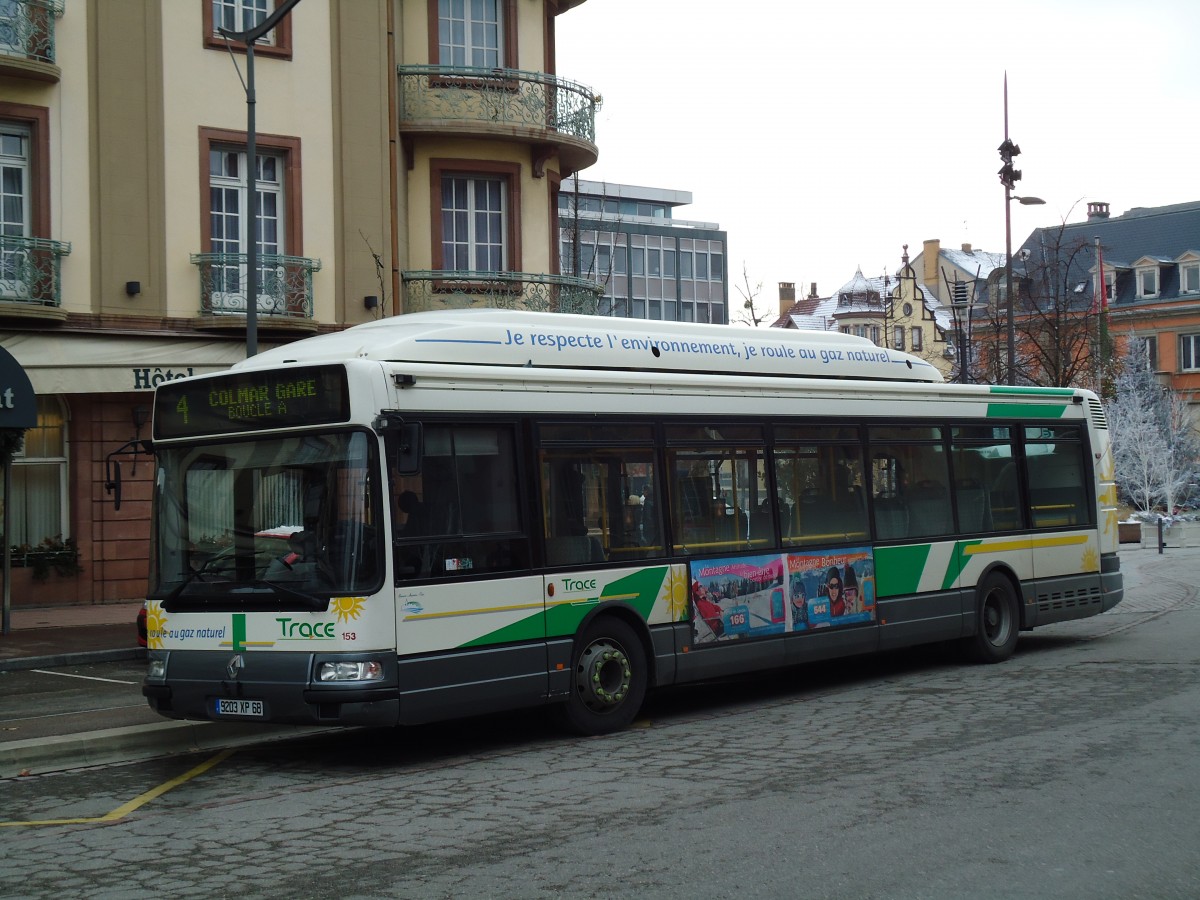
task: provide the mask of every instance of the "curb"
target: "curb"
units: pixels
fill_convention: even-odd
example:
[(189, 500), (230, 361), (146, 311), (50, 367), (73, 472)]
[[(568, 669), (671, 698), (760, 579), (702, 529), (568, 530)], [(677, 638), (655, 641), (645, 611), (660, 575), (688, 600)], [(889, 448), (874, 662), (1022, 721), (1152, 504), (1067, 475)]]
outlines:
[(125, 649), (86, 651), (31, 657), (22, 657), (7, 659), (0, 658), (0, 672), (11, 671), (19, 671), (56, 666), (137, 659), (145, 660), (147, 655), (146, 648), (135, 647)]
[(347, 729), (325, 726), (297, 726), (275, 725), (252, 726), (190, 721), (165, 721), (160, 723), (130, 726), (55, 737), (30, 739), (0, 744), (0, 778), (12, 778), (108, 764), (134, 762), (189, 753), (227, 749), (311, 735), (336, 733)]

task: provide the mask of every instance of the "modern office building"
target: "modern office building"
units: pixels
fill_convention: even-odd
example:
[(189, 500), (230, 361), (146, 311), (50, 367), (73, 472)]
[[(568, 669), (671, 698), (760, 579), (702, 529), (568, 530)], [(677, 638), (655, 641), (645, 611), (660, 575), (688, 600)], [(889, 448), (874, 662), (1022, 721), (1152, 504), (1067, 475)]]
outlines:
[(726, 234), (718, 224), (675, 218), (673, 211), (692, 202), (691, 192), (569, 178), (562, 183), (558, 198), (562, 272), (593, 280), (604, 288), (599, 308), (600, 314), (633, 318), (727, 324), (729, 320), (729, 290)]

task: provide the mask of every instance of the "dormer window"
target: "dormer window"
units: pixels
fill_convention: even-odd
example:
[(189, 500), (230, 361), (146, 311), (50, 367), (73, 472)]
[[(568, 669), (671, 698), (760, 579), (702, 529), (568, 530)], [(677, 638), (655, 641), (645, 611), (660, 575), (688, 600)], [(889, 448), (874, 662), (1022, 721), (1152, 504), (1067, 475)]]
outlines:
[(1158, 266), (1146, 268), (1140, 268), (1137, 272), (1138, 297), (1144, 299), (1156, 298), (1159, 293), (1159, 275)]
[(1181, 293), (1200, 293), (1200, 262), (1193, 262), (1180, 265), (1180, 289)]

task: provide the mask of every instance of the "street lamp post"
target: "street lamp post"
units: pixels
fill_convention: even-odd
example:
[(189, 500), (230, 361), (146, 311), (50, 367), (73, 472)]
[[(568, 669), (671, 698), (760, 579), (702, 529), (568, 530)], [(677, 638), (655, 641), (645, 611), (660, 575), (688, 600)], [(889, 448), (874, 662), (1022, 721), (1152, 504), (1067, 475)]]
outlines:
[(277, 25), (282, 18), (301, 0), (282, 0), (271, 14), (258, 24), (244, 31), (236, 32), (223, 28), (216, 29), (225, 38), (243, 43), (246, 49), (247, 61), (247, 77), (243, 84), (247, 100), (247, 192), (250, 222), (247, 246), (247, 332), (246, 355), (251, 357), (257, 354), (257, 290), (258, 266), (257, 251), (260, 238), (258, 224), (256, 121), (255, 113), (256, 101), (255, 91), (254, 50), (255, 44)]
[(1024, 197), (1011, 194), (1011, 185), (1005, 184), (1005, 226), (1006, 298), (1006, 319), (1007, 383), (1012, 386), (1016, 384), (1014, 294), (1011, 236), (1011, 203), (1014, 199), (1022, 205), (1043, 205), (1045, 201), (1037, 197)]
[(1006, 356), (1007, 384), (1016, 385), (1016, 354), (1011, 227), (1011, 201), (1015, 199), (1023, 205), (1042, 205), (1045, 201), (1036, 197), (1017, 197), (1011, 193), (1016, 181), (1021, 180), (1022, 172), (1014, 167), (1013, 160), (1021, 152), (1019, 146), (1010, 140), (1008, 130), (1008, 106), (1007, 75), (1005, 72), (1004, 83), (1004, 139), (998, 150), (1002, 160), (1002, 166), (998, 172), (999, 178), (1005, 189), (1005, 213), (1006, 345)]

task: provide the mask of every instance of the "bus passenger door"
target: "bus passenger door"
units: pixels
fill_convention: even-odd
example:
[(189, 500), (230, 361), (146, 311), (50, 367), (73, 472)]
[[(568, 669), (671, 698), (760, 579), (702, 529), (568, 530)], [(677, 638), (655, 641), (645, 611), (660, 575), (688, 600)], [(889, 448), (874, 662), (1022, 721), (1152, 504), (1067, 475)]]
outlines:
[(522, 521), (514, 429), (511, 424), (475, 423), (425, 424), (419, 472), (393, 473), (391, 480), (394, 567), (402, 722), (422, 721), (427, 713), (464, 715), (543, 702), (548, 693), (545, 609), (542, 578), (531, 571), (530, 543)]

